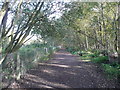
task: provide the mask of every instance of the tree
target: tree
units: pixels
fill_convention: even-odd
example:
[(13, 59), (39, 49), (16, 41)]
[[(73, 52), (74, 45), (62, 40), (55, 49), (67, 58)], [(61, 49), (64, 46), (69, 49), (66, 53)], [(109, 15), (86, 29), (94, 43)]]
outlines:
[[(0, 39), (2, 40), (6, 38), (10, 38), (11, 39), (8, 44), (3, 53), (5, 54), (5, 56), (0, 62), (0, 64), (4, 61), (8, 54), (14, 52), (20, 48), (23, 44), (24, 43), (26, 38), (30, 33), (31, 29), (35, 26), (33, 25), (39, 20), (35, 18), (39, 13), (39, 12), (41, 9), (44, 3), (45, 2), (40, 2), (36, 3), (31, 11), (29, 10), (30, 6), (27, 8), (28, 10), (28, 14), (27, 12), (23, 12), (27, 9), (26, 8), (24, 9), (23, 7), (23, 11), (21, 11), (20, 13), (19, 9), (21, 10), (23, 5), (24, 8), (24, 5), (28, 5), (30, 4), (20, 2), (16, 10), (15, 9), (15, 13), (13, 13), (14, 15), (12, 19), (11, 25), (7, 30), (6, 26), (7, 20), (6, 21), (8, 10), (4, 9), (6, 10), (6, 13), (2, 20), (1, 27), (2, 34)], [(2, 8), (3, 7), (5, 6), (3, 5), (7, 3), (8, 6), (9, 2), (6, 2), (3, 4)], [(8, 37), (8, 33), (12, 33), (9, 35)], [(16, 18), (19, 17), (19, 19)], [(16, 26), (17, 24), (17, 27), (14, 27)], [(14, 19), (15, 18), (17, 19)], [(17, 31), (16, 29), (17, 28)]]
[[(14, 52), (17, 53), (16, 51), (23, 45), (26, 40), (27, 36), (29, 35), (31, 31), (34, 26), (34, 24), (39, 20), (34, 17), (37, 17), (44, 4), (44, 2), (38, 2), (31, 5), (31, 3), (26, 3), (25, 1), (25, 3), (20, 1), (19, 3), (15, 2), (6, 2), (8, 1), (4, 2), (3, 3), (0, 13), (0, 43), (1, 48), (0, 53), (0, 79), (2, 79), (2, 73), (3, 75), (2, 69), (6, 68), (4, 67), (8, 61), (7, 60), (9, 59), (6, 59), (8, 55)], [(9, 18), (12, 20), (10, 21), (8, 21), (8, 17)], [(6, 43), (4, 43), (5, 40), (9, 41)], [(16, 8), (11, 7), (10, 5), (14, 6)], [(17, 63), (17, 60), (12, 61)], [(32, 10), (30, 9), (31, 7), (29, 6), (32, 6)], [(17, 69), (17, 68), (13, 68), (16, 69)], [(11, 16), (11, 18), (9, 17)], [(9, 22), (9, 26), (8, 24)], [(15, 66), (16, 67), (16, 63)]]

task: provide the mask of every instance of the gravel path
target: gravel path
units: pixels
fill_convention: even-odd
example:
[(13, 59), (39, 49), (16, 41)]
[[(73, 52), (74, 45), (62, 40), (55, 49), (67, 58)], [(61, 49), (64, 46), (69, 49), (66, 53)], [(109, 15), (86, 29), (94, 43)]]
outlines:
[(115, 86), (115, 82), (111, 80), (111, 81), (106, 79), (106, 77), (97, 66), (98, 65), (93, 64), (93, 63), (81, 60), (78, 59), (78, 56), (76, 56), (72, 55), (64, 50), (61, 49), (61, 50), (55, 53), (53, 57), (54, 58), (50, 60), (46, 63), (39, 63), (38, 67), (34, 69), (29, 70), (25, 76), (20, 80), (21, 84), (20, 83), (21, 87), (28, 88), (114, 88)]

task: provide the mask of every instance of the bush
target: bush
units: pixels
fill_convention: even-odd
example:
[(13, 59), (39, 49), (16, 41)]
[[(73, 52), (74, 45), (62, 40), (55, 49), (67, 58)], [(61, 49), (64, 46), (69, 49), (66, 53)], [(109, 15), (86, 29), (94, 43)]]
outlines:
[(98, 57), (100, 53), (98, 52), (92, 52), (88, 51), (90, 52), (83, 51), (79, 52), (83, 55), (81, 56), (93, 57)]
[(49, 46), (45, 44), (33, 43), (34, 44), (27, 45), (21, 48), (19, 51), (20, 61), (21, 59), (24, 63), (25, 68), (28, 69), (32, 68), (35, 64), (35, 63), (40, 62), (42, 62), (47, 60), (51, 57), (49, 57), (55, 50), (55, 48), (51, 46)]
[(103, 50), (99, 52), (101, 53), (101, 54), (105, 56), (108, 56), (108, 51), (107, 50)]
[(105, 73), (109, 75), (110, 76), (120, 76), (120, 65), (117, 65), (113, 66), (109, 64), (102, 64), (102, 66), (104, 69)]
[(97, 54), (90, 54), (87, 56), (93, 57), (97, 57), (99, 55)]
[(108, 59), (109, 61), (108, 56), (98, 56), (100, 57), (93, 58), (92, 61), (96, 63), (104, 63), (108, 61)]
[(77, 50), (73, 47), (66, 47), (66, 50), (71, 53), (73, 54), (77, 54), (78, 50)]

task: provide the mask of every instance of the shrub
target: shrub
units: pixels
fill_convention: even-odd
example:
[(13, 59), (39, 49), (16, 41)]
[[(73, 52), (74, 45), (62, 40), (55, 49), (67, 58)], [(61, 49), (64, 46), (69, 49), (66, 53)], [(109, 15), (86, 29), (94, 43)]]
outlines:
[(97, 57), (99, 55), (97, 54), (90, 54), (87, 56), (93, 57)]
[[(102, 64), (102, 66), (104, 69), (105, 73), (109, 75), (110, 76), (116, 76), (120, 75), (120, 65), (111, 66), (110, 64)], [(118, 67), (119, 67), (119, 68), (118, 69)]]
[(108, 61), (108, 56), (98, 56), (100, 57), (93, 58), (92, 61), (96, 63), (103, 63)]
[(107, 50), (103, 50), (99, 52), (101, 53), (101, 54), (105, 56), (108, 56), (108, 51)]
[(66, 47), (66, 50), (71, 53), (73, 54), (77, 54), (78, 51), (73, 47)]

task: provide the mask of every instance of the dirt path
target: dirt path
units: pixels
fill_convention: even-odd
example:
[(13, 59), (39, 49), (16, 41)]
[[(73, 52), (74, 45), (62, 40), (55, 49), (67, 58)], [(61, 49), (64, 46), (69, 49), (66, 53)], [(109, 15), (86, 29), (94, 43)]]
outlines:
[(54, 54), (53, 59), (46, 63), (39, 63), (39, 64), (38, 68), (34, 69), (32, 69), (29, 71), (28, 72), (23, 79), (20, 80), (21, 84), (22, 87), (29, 88), (114, 88), (115, 86), (114, 82), (112, 81), (107, 80), (106, 78), (94, 64), (90, 62), (85, 62), (81, 60), (78, 60), (78, 57), (71, 54), (63, 50), (61, 50)]

